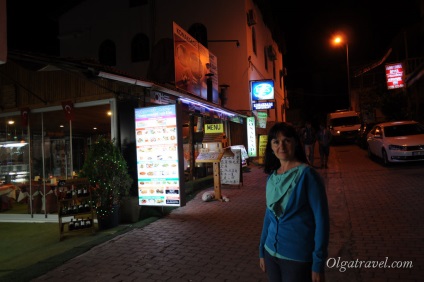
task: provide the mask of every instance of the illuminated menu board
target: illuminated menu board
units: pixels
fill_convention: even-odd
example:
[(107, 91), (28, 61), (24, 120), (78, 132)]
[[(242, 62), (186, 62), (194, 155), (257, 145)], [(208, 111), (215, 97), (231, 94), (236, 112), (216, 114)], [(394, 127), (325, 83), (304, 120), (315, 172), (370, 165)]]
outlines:
[(403, 77), (404, 79), (404, 73), (402, 63), (399, 63), (395, 64), (388, 64), (385, 66), (386, 72), (387, 87), (389, 90), (392, 89), (403, 88), (404, 86), (404, 82)]
[(179, 149), (178, 143), (180, 134), (177, 125), (177, 104), (142, 108), (135, 109), (135, 121), (137, 157), (138, 191), (139, 201), (139, 205), (156, 206), (180, 206), (184, 205), (184, 198), (183, 179), (181, 179), (181, 169), (179, 164), (179, 160), (182, 153)]
[(257, 155), (256, 144), (256, 140), (255, 121), (255, 117), (247, 117), (247, 134), (248, 156), (251, 157), (256, 157)]

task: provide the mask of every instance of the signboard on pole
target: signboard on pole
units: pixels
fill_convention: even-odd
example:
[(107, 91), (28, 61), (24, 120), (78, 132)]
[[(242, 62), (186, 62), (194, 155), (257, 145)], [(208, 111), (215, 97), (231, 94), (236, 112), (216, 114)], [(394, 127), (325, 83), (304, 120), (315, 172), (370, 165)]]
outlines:
[(231, 149), (233, 155), (227, 154), (222, 157), (220, 162), (220, 166), (221, 184), (234, 185), (240, 185), (242, 182), (242, 164), (241, 149)]

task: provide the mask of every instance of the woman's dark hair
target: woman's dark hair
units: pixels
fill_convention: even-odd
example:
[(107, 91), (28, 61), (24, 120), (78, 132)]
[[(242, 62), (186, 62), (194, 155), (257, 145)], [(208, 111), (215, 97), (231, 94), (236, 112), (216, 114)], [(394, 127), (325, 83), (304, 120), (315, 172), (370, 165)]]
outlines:
[(284, 136), (290, 138), (294, 138), (295, 142), (295, 158), (299, 161), (303, 163), (309, 163), (306, 156), (303, 146), (297, 131), (295, 127), (287, 123), (283, 122), (275, 123), (271, 128), (268, 133), (268, 138), (265, 150), (264, 165), (264, 173), (270, 174), (281, 166), (280, 161), (274, 154), (271, 145), (271, 140), (277, 138), (277, 135), (281, 133)]

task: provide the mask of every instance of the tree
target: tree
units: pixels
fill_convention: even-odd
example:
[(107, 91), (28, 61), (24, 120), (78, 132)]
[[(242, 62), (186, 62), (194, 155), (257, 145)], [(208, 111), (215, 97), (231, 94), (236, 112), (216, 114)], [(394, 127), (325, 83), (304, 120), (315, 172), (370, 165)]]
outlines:
[(122, 197), (128, 195), (133, 181), (128, 172), (128, 166), (121, 152), (115, 144), (115, 140), (111, 140), (101, 136), (90, 148), (87, 158), (84, 163), (80, 176), (88, 178), (89, 181), (93, 188), (93, 197), (96, 204), (97, 218), (108, 218), (118, 206), (121, 203)]

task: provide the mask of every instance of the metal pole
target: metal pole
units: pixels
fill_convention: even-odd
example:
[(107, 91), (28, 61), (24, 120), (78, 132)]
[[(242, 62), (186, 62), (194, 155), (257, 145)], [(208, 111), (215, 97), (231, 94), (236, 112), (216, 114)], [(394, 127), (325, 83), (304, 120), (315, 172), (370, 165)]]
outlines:
[[(41, 114), (41, 143), (42, 161), (42, 181), (44, 189), (44, 193), (45, 191), (45, 179), (46, 181), (45, 172), (45, 161), (44, 142), (44, 116), (42, 112)], [(34, 217), (33, 206), (32, 204), (31, 207), (31, 216)], [(33, 197), (32, 196), (32, 191), (30, 186), (31, 201), (31, 205), (33, 201), (32, 202)], [(35, 186), (38, 187), (40, 186)]]
[(348, 87), (348, 91), (349, 105), (349, 109), (352, 110), (353, 110), (352, 107), (351, 94), (350, 77), (349, 59), (348, 43), (346, 43), (346, 53), (347, 67), (347, 71)]
[[(73, 137), (72, 124), (72, 120), (69, 121), (70, 131), (70, 154), (70, 177), (72, 180), (73, 176), (73, 141), (72, 143)], [(66, 168), (66, 173), (67, 175), (68, 171)], [(68, 177), (66, 174), (66, 179), (68, 179)], [(66, 163), (67, 165), (67, 160)]]

